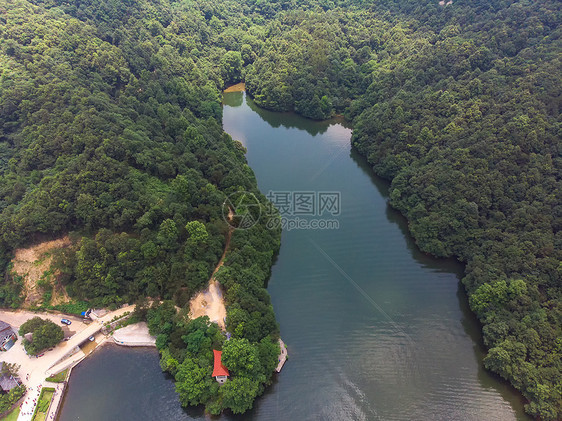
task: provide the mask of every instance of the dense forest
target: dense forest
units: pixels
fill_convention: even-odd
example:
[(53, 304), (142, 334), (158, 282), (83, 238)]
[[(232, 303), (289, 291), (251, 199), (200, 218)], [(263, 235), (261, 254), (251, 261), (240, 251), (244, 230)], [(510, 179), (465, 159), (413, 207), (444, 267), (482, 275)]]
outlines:
[[(243, 147), (222, 131), (220, 90), (223, 86), (220, 61), (196, 65), (190, 57), (182, 56), (180, 45), (163, 45), (163, 26), (145, 6), (121, 5), (137, 13), (140, 19), (120, 27), (120, 46), (94, 21), (83, 22), (60, 10), (18, 0), (0, 4), (1, 71), (0, 82), (0, 178), (0, 236), (1, 263), (7, 275), (0, 291), (0, 305), (15, 307), (21, 304), (21, 278), (11, 275), (8, 263), (14, 249), (35, 240), (69, 233), (75, 244), (55, 257), (60, 280), (73, 299), (88, 302), (92, 306), (112, 306), (149, 297), (185, 307), (192, 294), (205, 287), (225, 248), (229, 226), (223, 216), (223, 204), (230, 193), (248, 191), (265, 206), (267, 200), (259, 193), (253, 172), (246, 163)], [(229, 282), (224, 282), (228, 301), (227, 329), (251, 352), (260, 348), (260, 374), (233, 369), (233, 384), (220, 392), (214, 387), (206, 398), (181, 399), (186, 404), (211, 403), (209, 410), (216, 413), (225, 408), (240, 412), (249, 408), (273, 373), (267, 348), (275, 350), (278, 328), (265, 284), (280, 241), (280, 231), (267, 229), (260, 221), (250, 229), (234, 230), (223, 271), (229, 273)], [(204, 341), (195, 349), (193, 343), (200, 321), (193, 321), (189, 328), (181, 324), (159, 327), (159, 346), (164, 355), (173, 355), (178, 365), (177, 373), (173, 370), (181, 397), (186, 386), (186, 374), (194, 370), (193, 361), (206, 373), (206, 381), (216, 383), (206, 371), (211, 346), (221, 347), (224, 340)], [(246, 389), (244, 403), (228, 396), (229, 388)], [(93, 2), (92, 13), (101, 12), (107, 4)], [(113, 22), (123, 24), (118, 10), (113, 11)]]
[(560, 86), (561, 17), (559, 1), (459, 0), (446, 5), (437, 1), (385, 0), (174, 1), (170, 0), (8, 0), (0, 5), (0, 262), (7, 274), (0, 290), (0, 305), (17, 307), (21, 302), (21, 279), (10, 274), (8, 263), (15, 248), (39, 238), (70, 232), (75, 245), (56, 258), (62, 281), (72, 298), (109, 306), (148, 297), (171, 301), (144, 311), (162, 353), (162, 367), (174, 376), (183, 405), (205, 404), (213, 414), (225, 408), (243, 413), (268, 382), (278, 330), (265, 286), (274, 254), (279, 246), (279, 234), (259, 224), (249, 230), (235, 230), (224, 268), (217, 275), (227, 290), (227, 328), (235, 340), (224, 355), (260, 362), (232, 369), (239, 379), (225, 390), (208, 381), (213, 349), (229, 345), (208, 320), (188, 321), (174, 306), (184, 307), (191, 296), (205, 285), (224, 248), (227, 229), (220, 207), (230, 192), (250, 191), (265, 205), (241, 146), (221, 130), (220, 90), (242, 80), (258, 105), (273, 110), (291, 110), (315, 120), (342, 113), (354, 126), (352, 145), (369, 160), (375, 172), (391, 181), (390, 202), (408, 218), (412, 235), (421, 249), (437, 256), (454, 256), (466, 264), (464, 283), (472, 309), (482, 323), (487, 368), (511, 382), (527, 398), (526, 412), (542, 419), (562, 419), (562, 223)]

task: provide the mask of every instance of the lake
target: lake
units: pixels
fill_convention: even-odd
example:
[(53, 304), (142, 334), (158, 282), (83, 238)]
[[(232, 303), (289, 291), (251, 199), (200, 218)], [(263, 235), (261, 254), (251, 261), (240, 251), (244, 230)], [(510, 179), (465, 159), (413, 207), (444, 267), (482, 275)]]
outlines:
[[(288, 113), (276, 113), (260, 109), (241, 91), (224, 95), (224, 129), (248, 149), (247, 158), (257, 177), (259, 186), (284, 211), (286, 227), (283, 233), (282, 246), (268, 285), (282, 337), (289, 349), (289, 360), (265, 395), (258, 399), (253, 410), (241, 417), (224, 416), (220, 419), (260, 420), (525, 420), (520, 396), (508, 385), (482, 368), (483, 349), (478, 323), (470, 311), (460, 280), (462, 266), (451, 260), (435, 259), (420, 252), (407, 232), (407, 221), (387, 205), (387, 183), (375, 177), (364, 159), (350, 149), (351, 130), (336, 121), (316, 122)], [(74, 370), (60, 420), (180, 420), (205, 419), (202, 410), (181, 410), (171, 381), (159, 370), (157, 352), (107, 347), (96, 352)]]

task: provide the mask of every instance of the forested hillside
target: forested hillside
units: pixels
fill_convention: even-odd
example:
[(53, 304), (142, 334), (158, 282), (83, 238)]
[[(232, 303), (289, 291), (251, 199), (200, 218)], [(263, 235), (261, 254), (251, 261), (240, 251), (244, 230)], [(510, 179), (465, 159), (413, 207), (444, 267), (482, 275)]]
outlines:
[(438, 256), (453, 256), (466, 263), (464, 282), (472, 309), (482, 323), (484, 343), (489, 349), (484, 365), (509, 381), (529, 399), (526, 411), (543, 419), (562, 418), (562, 220), (560, 95), (562, 67), (560, 61), (560, 4), (556, 2), (458, 2), (445, 6), (397, 1), (374, 3), (369, 8), (281, 13), (267, 28), (270, 34), (257, 58), (246, 70), (246, 86), (259, 105), (276, 110), (292, 110), (317, 120), (341, 112), (354, 123), (353, 146), (366, 157), (377, 174), (391, 180), (391, 203), (409, 219), (411, 233), (422, 250)]
[[(265, 207), (266, 199), (259, 193), (252, 170), (246, 164), (243, 147), (222, 131), (220, 91), (224, 84), (220, 75), (220, 61), (195, 63), (189, 56), (182, 56), (180, 45), (163, 45), (163, 25), (142, 4), (125, 11), (140, 16), (140, 20), (123, 24), (119, 10), (110, 10), (112, 22), (120, 22), (121, 44), (110, 38), (98, 21), (81, 21), (55, 8), (48, 10), (24, 0), (14, 0), (0, 4), (0, 158), (0, 242), (2, 270), (7, 272), (0, 293), (0, 305), (16, 307), (21, 303), (21, 280), (11, 275), (7, 264), (14, 249), (38, 239), (70, 233), (75, 245), (57, 257), (62, 282), (73, 299), (88, 301), (91, 306), (112, 306), (148, 297), (159, 300), (172, 300), (150, 310), (151, 321), (172, 303), (184, 308), (192, 295), (206, 285), (223, 252), (229, 227), (223, 215), (223, 204), (230, 193), (241, 191), (253, 193)], [(233, 383), (219, 391), (212, 377), (212, 346), (219, 350), (225, 338), (208, 319), (187, 320), (184, 316), (173, 325), (171, 316), (157, 326), (158, 344), (164, 356), (173, 356), (178, 391), (184, 405), (206, 403), (215, 414), (228, 407), (237, 413), (247, 410), (273, 374), (271, 359), (276, 362), (278, 328), (265, 286), (273, 258), (278, 249), (280, 233), (259, 223), (250, 229), (233, 231), (224, 270), (228, 272), (228, 328), (248, 352), (260, 351), (254, 365), (259, 372), (246, 373), (234, 370)], [(188, 379), (195, 371), (203, 373), (205, 394), (197, 399), (183, 397), (189, 392)], [(247, 389), (243, 403), (228, 396), (229, 388), (239, 392), (242, 386)], [(101, 13), (106, 5), (95, 2), (91, 13)], [(203, 340), (202, 333), (213, 332), (213, 340)]]
[[(562, 419), (562, 235), (560, 83), (560, 3), (555, 1), (461, 0), (443, 6), (437, 1), (392, 0), (282, 1), (60, 0), (8, 0), (0, 5), (0, 228), (2, 267), (6, 267), (13, 249), (42, 236), (73, 232), (76, 246), (58, 259), (67, 290), (74, 298), (108, 306), (146, 296), (170, 299), (181, 306), (204, 285), (223, 251), (227, 227), (219, 212), (227, 194), (245, 189), (259, 196), (252, 170), (245, 164), (243, 148), (221, 130), (220, 90), (232, 82), (245, 81), (248, 91), (260, 106), (275, 110), (291, 110), (316, 120), (343, 113), (354, 125), (353, 146), (368, 158), (375, 172), (391, 181), (391, 203), (409, 218), (410, 229), (420, 249), (438, 256), (453, 256), (466, 263), (465, 284), (471, 307), (482, 323), (484, 342), (489, 349), (485, 366), (511, 382), (528, 399), (527, 412), (542, 419)], [(212, 413), (227, 407), (242, 413), (266, 385), (277, 327), (264, 285), (280, 236), (258, 224), (253, 230), (236, 230), (221, 279), (227, 288), (227, 328), (236, 335), (234, 353), (261, 360), (259, 370), (238, 373), (245, 399), (236, 401), (233, 391), (221, 392), (203, 375), (210, 369), (211, 346), (222, 346), (221, 336), (207, 323), (190, 325), (168, 304), (146, 312), (154, 333), (158, 333), (163, 367), (175, 375), (183, 404), (205, 403)], [(1, 305), (17, 306), (21, 299), (19, 278), (7, 275), (0, 291)], [(196, 336), (200, 345), (186, 349)]]

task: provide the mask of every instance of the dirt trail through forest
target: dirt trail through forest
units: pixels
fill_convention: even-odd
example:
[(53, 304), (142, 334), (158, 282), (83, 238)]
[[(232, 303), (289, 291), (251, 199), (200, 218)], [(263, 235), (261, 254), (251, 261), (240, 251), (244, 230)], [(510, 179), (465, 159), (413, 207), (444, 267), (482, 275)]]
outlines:
[[(222, 330), (225, 330), (226, 309), (224, 302), (224, 295), (219, 282), (215, 279), (215, 275), (222, 266), (228, 250), (234, 228), (230, 227), (227, 236), (225, 248), (223, 254), (211, 276), (208, 288), (198, 293), (190, 302), (190, 317), (193, 319), (207, 315), (211, 321), (217, 323)], [(230, 221), (234, 214), (230, 210), (228, 217)]]

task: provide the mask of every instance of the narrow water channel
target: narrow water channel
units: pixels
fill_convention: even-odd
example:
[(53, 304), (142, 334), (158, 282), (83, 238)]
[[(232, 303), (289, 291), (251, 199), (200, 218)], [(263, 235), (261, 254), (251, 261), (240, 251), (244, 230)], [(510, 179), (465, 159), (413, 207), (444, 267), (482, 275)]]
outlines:
[[(290, 359), (272, 386), (249, 413), (239, 417), (224, 416), (220, 419), (287, 420), (525, 420), (519, 396), (506, 384), (483, 370), (481, 363), (483, 354), (478, 324), (470, 312), (459, 279), (463, 267), (452, 261), (434, 259), (421, 253), (407, 234), (407, 223), (387, 205), (387, 183), (374, 177), (363, 159), (350, 150), (351, 130), (335, 122), (315, 122), (287, 113), (274, 113), (259, 109), (241, 91), (225, 94), (224, 129), (248, 148), (247, 159), (256, 174), (261, 191), (269, 194), (279, 206), (286, 206), (288, 229), (283, 232), (282, 247), (268, 286), (283, 338), (289, 348)], [(60, 420), (172, 420), (205, 419), (202, 411), (181, 411), (171, 382), (160, 372), (156, 352), (107, 348), (96, 353), (74, 370)]]

